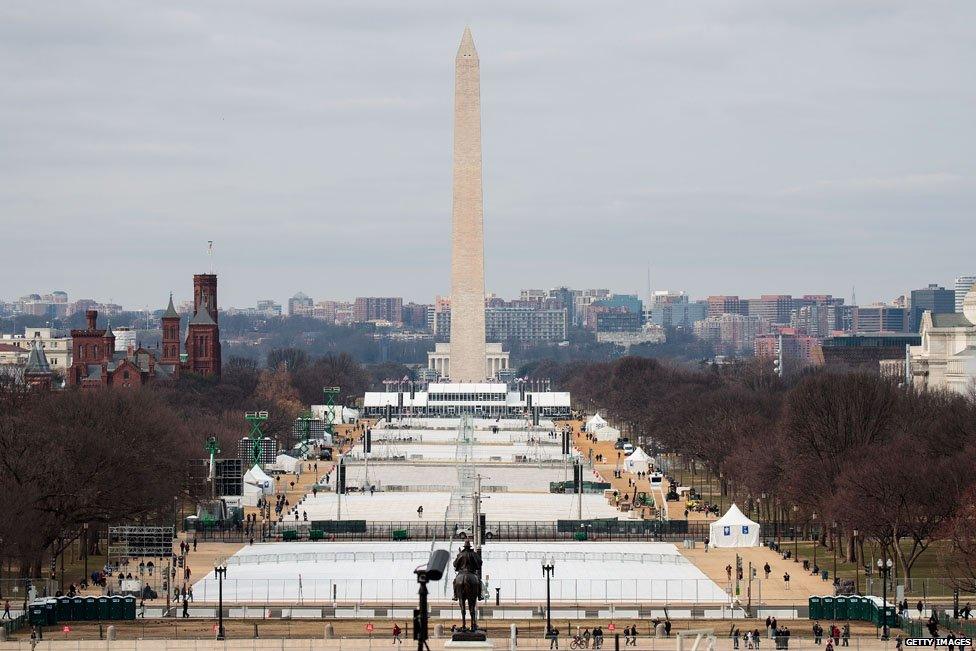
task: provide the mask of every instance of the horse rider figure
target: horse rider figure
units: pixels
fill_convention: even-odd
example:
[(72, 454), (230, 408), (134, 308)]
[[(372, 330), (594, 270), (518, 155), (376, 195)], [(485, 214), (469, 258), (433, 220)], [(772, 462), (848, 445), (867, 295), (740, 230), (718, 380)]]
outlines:
[(471, 631), (477, 631), (477, 626), (475, 610), (477, 601), (481, 594), (481, 582), (479, 575), (482, 565), (482, 560), (479, 553), (472, 549), (470, 541), (466, 540), (463, 547), (459, 552), (454, 562), (454, 567), (456, 574), (453, 584), (454, 590), (454, 598), (459, 602), (462, 612), (462, 629), (466, 629), (466, 610), (471, 609)]

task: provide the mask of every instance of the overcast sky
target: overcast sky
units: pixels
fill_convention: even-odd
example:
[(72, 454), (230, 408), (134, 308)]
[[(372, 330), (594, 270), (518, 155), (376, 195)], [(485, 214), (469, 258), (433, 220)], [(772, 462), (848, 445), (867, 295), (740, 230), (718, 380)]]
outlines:
[(653, 286), (705, 294), (831, 293), (868, 302), (976, 270), (976, 142), (976, 3), (905, 0), (767, 0), (748, 2), (400, 1), (55, 2), (8, 0), (0, 4), (0, 297), (58, 289), (138, 307), (162, 307), (171, 289), (179, 299), (191, 296), (191, 273), (207, 270), (206, 241), (214, 240), (221, 306), (244, 306), (266, 297), (283, 300), (300, 289), (317, 299), (389, 294), (426, 302), (449, 291), (453, 61), (463, 27), (470, 23), (482, 63), (487, 290), (511, 297), (522, 287), (574, 286), (646, 292), (648, 264)]

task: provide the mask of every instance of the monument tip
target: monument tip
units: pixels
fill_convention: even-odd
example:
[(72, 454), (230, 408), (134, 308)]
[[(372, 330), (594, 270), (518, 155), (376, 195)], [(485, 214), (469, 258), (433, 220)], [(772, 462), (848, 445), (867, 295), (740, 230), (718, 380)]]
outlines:
[(465, 26), (458, 52), (458, 57), (477, 57), (477, 52), (474, 43), (472, 34), (469, 26)]

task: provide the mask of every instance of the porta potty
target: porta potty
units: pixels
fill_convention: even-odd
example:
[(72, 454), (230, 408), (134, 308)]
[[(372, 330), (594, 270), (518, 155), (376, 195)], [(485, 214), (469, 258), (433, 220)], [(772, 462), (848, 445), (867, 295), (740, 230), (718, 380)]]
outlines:
[(127, 595), (122, 598), (123, 604), (123, 619), (132, 621), (136, 619), (136, 598), (132, 595)]
[(835, 619), (835, 598), (832, 596), (824, 596), (822, 599), (822, 619), (831, 620)]
[(46, 624), (50, 626), (56, 625), (58, 622), (57, 612), (58, 600), (55, 598), (47, 598), (44, 603)]
[(57, 621), (61, 622), (72, 621), (71, 610), (71, 598), (66, 596), (63, 596), (56, 598), (56, 615)]
[(822, 598), (818, 596), (811, 596), (808, 601), (809, 609), (809, 618), (812, 620), (819, 620), (823, 618)]
[(849, 620), (849, 602), (847, 596), (837, 596), (835, 599), (835, 604), (834, 608), (835, 612), (835, 619), (840, 620)]
[(97, 618), (101, 621), (107, 621), (111, 619), (111, 607), (110, 598), (106, 596), (99, 596), (97, 599)]
[(85, 599), (79, 596), (74, 596), (71, 601), (71, 621), (77, 621), (86, 619)]
[(110, 619), (115, 620), (123, 620), (123, 605), (121, 596), (116, 595), (110, 598)]
[(84, 615), (82, 619), (89, 621), (94, 621), (98, 619), (98, 607), (97, 598), (93, 596), (84, 597)]

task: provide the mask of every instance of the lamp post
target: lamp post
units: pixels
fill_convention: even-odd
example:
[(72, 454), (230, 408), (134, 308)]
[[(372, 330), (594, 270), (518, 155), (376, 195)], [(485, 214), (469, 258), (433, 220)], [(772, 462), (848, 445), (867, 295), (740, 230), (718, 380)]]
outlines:
[[(817, 548), (819, 544), (819, 536), (815, 535), (813, 537), (813, 566), (816, 570), (817, 566)], [(817, 517), (816, 512), (812, 512), (812, 520), (815, 524)], [(813, 531), (810, 532), (813, 533)]]
[(551, 632), (552, 628), (551, 623), (551, 595), (550, 584), (551, 578), (554, 573), (554, 560), (551, 555), (543, 558), (542, 563), (542, 568), (546, 581), (546, 595), (546, 618), (547, 622), (546, 631), (547, 637)]
[(792, 533), (794, 541), (794, 562), (797, 563), (799, 562), (798, 555), (798, 547), (797, 524), (798, 514), (797, 516), (798, 509), (797, 505), (794, 504), (792, 508), (793, 512), (793, 521), (792, 526), (793, 530)]
[(887, 578), (893, 566), (893, 562), (890, 558), (882, 560), (880, 557), (877, 561), (877, 566), (882, 579), (883, 595), (882, 613), (881, 618), (882, 623), (881, 630), (881, 639), (886, 641), (889, 637), (888, 628), (887, 593)]
[(853, 531), (854, 556), (855, 562), (855, 594), (859, 594), (859, 565), (861, 560), (858, 556), (858, 546), (857, 544), (859, 532), (856, 528)]
[(832, 525), (833, 551), (833, 575), (835, 582), (837, 579), (837, 548), (839, 544), (839, 540), (837, 535), (838, 527), (837, 522), (833, 522)]
[(225, 639), (225, 634), (223, 622), (222, 589), (223, 581), (226, 575), (227, 569), (226, 564), (221, 564), (214, 567), (215, 576), (218, 580), (218, 624), (217, 639), (221, 640)]

